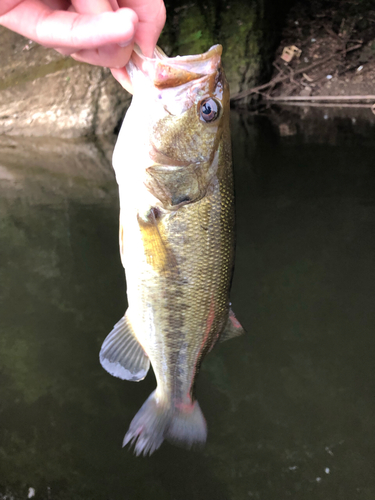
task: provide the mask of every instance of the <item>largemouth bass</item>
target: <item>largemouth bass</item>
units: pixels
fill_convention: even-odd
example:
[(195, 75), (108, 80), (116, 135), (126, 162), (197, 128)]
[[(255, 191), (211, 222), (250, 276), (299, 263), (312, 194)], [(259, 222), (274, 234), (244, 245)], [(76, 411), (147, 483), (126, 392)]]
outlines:
[(233, 269), (234, 249), (234, 202), (229, 119), (229, 89), (221, 64), (222, 46), (216, 45), (202, 55), (169, 58), (157, 47), (153, 58), (146, 58), (137, 50), (127, 67), (134, 90), (134, 96), (121, 129), (114, 152), (113, 162), (120, 193), (120, 250), (127, 281), (128, 310), (105, 340), (100, 353), (101, 364), (112, 375), (127, 380), (139, 381), (145, 377), (151, 362), (157, 381), (157, 387), (135, 416), (124, 439), (124, 444), (135, 443), (135, 454), (150, 454), (159, 448), (164, 439), (189, 447), (206, 441), (206, 423), (194, 393), (196, 378), (203, 359), (217, 341), (237, 336), (244, 331), (230, 308), (229, 295)]

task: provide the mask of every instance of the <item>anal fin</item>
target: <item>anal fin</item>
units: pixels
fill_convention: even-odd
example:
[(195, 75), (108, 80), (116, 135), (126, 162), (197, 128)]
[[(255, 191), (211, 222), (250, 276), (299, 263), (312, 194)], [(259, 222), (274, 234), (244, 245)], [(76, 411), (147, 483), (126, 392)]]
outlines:
[(99, 355), (101, 364), (105, 370), (114, 376), (124, 380), (139, 381), (145, 378), (150, 366), (150, 361), (136, 337), (130, 322), (126, 314), (116, 325), (104, 341)]
[(242, 326), (237, 319), (231, 308), (230, 307), (228, 320), (225, 328), (220, 336), (220, 342), (222, 342), (239, 336), (246, 332), (245, 331)]

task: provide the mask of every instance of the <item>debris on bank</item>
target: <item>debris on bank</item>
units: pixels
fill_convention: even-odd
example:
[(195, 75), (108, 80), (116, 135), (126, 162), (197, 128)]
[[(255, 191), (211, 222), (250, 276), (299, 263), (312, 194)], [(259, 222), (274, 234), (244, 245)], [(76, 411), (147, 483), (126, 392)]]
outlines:
[(273, 64), (274, 70), (272, 77), (268, 82), (233, 95), (231, 99), (238, 104), (246, 98), (252, 97), (256, 104), (269, 102), (293, 105), (335, 107), (346, 107), (367, 108), (375, 114), (375, 4), (371, 1), (353, 2), (349, 0), (318, 0), (313, 2), (300, 2), (290, 11)]

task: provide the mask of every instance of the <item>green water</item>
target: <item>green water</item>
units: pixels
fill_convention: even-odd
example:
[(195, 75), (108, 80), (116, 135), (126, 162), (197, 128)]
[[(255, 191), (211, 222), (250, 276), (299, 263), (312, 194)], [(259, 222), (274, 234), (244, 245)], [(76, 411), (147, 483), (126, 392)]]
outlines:
[(249, 334), (218, 346), (205, 360), (198, 382), (198, 398), (208, 424), (208, 442), (203, 451), (188, 452), (165, 443), (151, 458), (137, 458), (120, 444), (131, 420), (156, 384), (152, 373), (141, 383), (124, 382), (107, 375), (98, 362), (99, 345), (125, 310), (125, 285), (118, 253), (118, 203), (116, 186), (108, 159), (111, 145), (4, 140), (0, 145), (0, 499), (26, 499), (30, 487), (36, 490), (35, 500), (240, 500), (244, 499), (275, 500), (373, 500), (375, 496), (375, 259), (375, 134), (369, 138), (340, 132), (333, 142), (306, 138), (302, 134), (282, 139), (268, 120), (233, 114), (233, 130), (237, 201), (237, 256), (232, 295), (233, 309)]

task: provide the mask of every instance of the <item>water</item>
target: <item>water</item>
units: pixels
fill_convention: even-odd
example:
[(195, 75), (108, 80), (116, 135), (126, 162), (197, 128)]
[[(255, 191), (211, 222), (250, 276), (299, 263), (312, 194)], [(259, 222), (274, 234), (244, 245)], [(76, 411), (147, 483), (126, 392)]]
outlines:
[(232, 297), (234, 310), (249, 334), (220, 345), (205, 359), (198, 383), (198, 397), (209, 426), (208, 444), (202, 452), (189, 452), (166, 444), (150, 458), (138, 458), (120, 445), (131, 420), (155, 385), (153, 374), (140, 384), (118, 381), (103, 370), (97, 361), (100, 344), (125, 309), (125, 285), (118, 253), (118, 201), (115, 181), (108, 161), (111, 144), (67, 144), (45, 140), (28, 142), (1, 139), (0, 165), (0, 498), (24, 499), (35, 490), (35, 499), (88, 500), (192, 500), (292, 499), (315, 500), (375, 499), (375, 334), (375, 271), (374, 267), (375, 221), (375, 145), (370, 139), (342, 132), (333, 141), (312, 139), (301, 135), (281, 138), (268, 120), (233, 114), (234, 155), (237, 197), (237, 258)]

